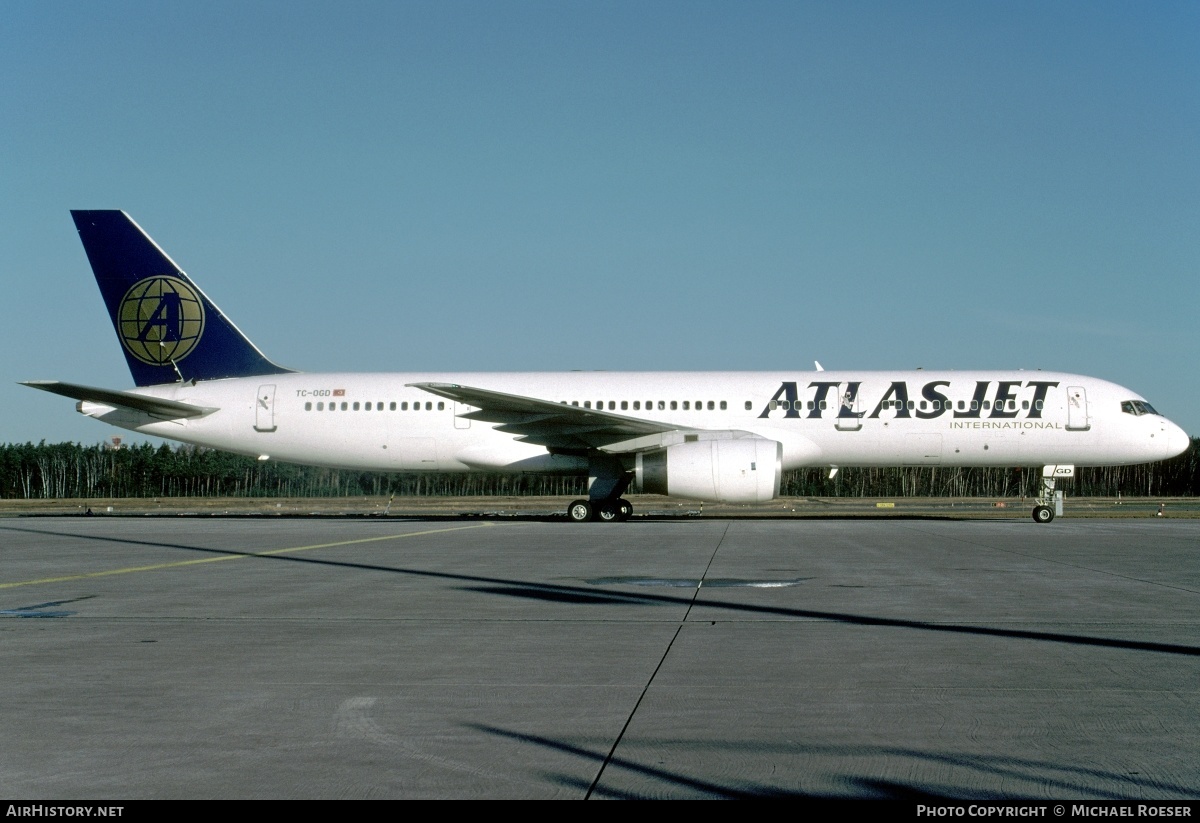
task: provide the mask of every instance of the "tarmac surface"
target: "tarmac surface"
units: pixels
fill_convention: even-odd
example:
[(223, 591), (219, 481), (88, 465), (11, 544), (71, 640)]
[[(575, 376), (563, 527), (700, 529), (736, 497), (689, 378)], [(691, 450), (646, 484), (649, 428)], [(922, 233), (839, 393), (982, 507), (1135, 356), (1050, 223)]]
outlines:
[(627, 524), (574, 524), (546, 519), (40, 517), (0, 519), (0, 665), (4, 674), (0, 796), (35, 799), (242, 798), (568, 798), (803, 796), (809, 797), (1159, 799), (1200, 797), (1200, 520), (1061, 520), (1039, 527), (1022, 511), (1010, 520), (874, 519), (637, 519)]

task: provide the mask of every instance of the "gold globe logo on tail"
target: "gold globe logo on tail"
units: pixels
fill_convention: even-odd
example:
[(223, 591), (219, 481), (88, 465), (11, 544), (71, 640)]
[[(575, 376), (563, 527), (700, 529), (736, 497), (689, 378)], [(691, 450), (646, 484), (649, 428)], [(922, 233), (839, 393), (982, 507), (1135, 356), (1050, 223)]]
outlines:
[(126, 349), (138, 360), (149, 365), (161, 366), (182, 360), (196, 348), (203, 331), (205, 318), (203, 305), (196, 290), (183, 280), (170, 276), (154, 276), (139, 281), (130, 288), (121, 301), (118, 312), (118, 333)]

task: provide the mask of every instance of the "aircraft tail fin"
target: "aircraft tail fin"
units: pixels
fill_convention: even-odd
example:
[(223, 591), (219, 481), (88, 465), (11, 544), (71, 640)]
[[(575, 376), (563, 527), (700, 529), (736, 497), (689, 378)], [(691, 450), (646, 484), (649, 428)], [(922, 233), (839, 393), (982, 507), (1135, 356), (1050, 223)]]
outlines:
[(137, 387), (176, 382), (287, 373), (292, 372), (268, 360), (169, 257), (125, 212), (113, 210), (91, 211), (75, 210), (71, 213)]

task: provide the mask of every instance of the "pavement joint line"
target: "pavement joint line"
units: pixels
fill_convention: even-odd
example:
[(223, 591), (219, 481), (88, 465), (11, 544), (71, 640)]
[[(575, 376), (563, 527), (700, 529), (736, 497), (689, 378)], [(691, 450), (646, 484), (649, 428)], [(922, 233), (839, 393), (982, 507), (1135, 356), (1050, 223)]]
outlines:
[(492, 527), (493, 523), (483, 523), (470, 525), (364, 538), (305, 546), (284, 548), (252, 553), (234, 553), (211, 557), (92, 572), (80, 574), (5, 583), (0, 583), (0, 590), (28, 586), (73, 581), (118, 575), (183, 567), (231, 560), (287, 554), (319, 549), (339, 547), (465, 530)]
[(658, 673), (664, 665), (674, 643), (680, 634), (700, 593), (701, 587), (715, 560), (716, 555), (726, 539), (731, 523), (727, 522), (702, 575), (698, 581), (684, 614), (676, 630), (637, 699), (625, 722), (609, 750), (586, 793), (584, 799), (590, 799), (597, 788), (607, 767), (613, 760), (616, 752), (632, 721)]

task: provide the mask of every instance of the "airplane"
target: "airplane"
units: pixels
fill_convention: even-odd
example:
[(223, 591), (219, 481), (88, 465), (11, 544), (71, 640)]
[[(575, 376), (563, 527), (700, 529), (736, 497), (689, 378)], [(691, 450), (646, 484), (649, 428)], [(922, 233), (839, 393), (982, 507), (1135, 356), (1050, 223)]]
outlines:
[(628, 489), (705, 501), (763, 504), (778, 496), (783, 471), (818, 466), (835, 474), (840, 467), (942, 466), (947, 467), (1042, 466), (1041, 489), (1032, 512), (1033, 521), (1046, 524), (1063, 511), (1059, 479), (1073, 476), (1075, 467), (1145, 463), (1180, 455), (1190, 444), (1187, 434), (1136, 393), (1107, 381), (1073, 374), (1039, 371), (824, 371), (730, 372), (404, 373), (306, 373), (279, 366), (266, 357), (123, 210), (71, 211), (137, 388), (114, 390), (57, 381), (26, 381), (24, 385), (76, 399), (78, 412), (122, 429), (271, 460), (349, 469), (395, 472), (468, 470), (568, 474), (588, 477), (588, 498), (571, 501), (566, 514), (571, 521), (626, 521), (634, 509), (622, 496)]

